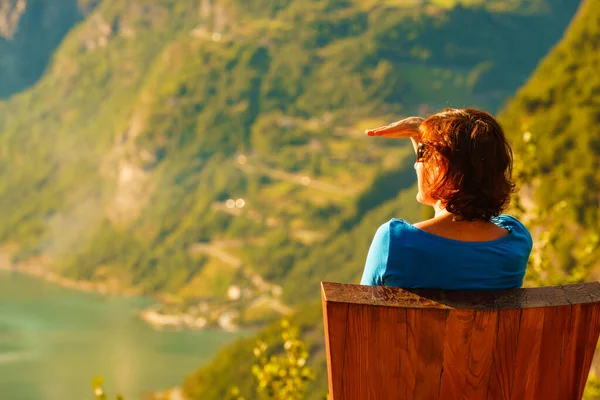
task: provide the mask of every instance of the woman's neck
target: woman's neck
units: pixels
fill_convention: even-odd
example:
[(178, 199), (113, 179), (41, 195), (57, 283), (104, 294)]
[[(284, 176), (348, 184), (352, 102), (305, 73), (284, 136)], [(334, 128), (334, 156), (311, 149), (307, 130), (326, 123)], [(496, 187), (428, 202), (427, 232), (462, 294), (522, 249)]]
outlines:
[(433, 219), (438, 221), (447, 220), (454, 222), (458, 222), (469, 223), (466, 225), (472, 225), (476, 226), (483, 225), (490, 225), (489, 221), (481, 220), (481, 219), (473, 221), (465, 221), (457, 217), (453, 214), (446, 210), (439, 200), (433, 205), (435, 213)]
[[(434, 219), (439, 220), (450, 220), (453, 222), (466, 222), (459, 218), (458, 218), (453, 214), (446, 210), (444, 206), (440, 203), (442, 202), (438, 200), (434, 205), (434, 209), (435, 213), (434, 215)], [(469, 221), (472, 222), (480, 223), (485, 221), (483, 221), (477, 220), (479, 221)]]
[(440, 200), (438, 200), (433, 206), (435, 212), (434, 217), (435, 218), (441, 218), (450, 215), (451, 213), (446, 210), (442, 205)]

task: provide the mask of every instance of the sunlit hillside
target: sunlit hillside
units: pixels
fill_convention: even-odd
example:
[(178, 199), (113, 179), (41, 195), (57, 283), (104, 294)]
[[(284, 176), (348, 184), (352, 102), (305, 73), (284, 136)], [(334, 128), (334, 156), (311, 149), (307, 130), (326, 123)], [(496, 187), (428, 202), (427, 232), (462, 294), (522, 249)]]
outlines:
[[(580, 2), (564, 0), (432, 0), (428, 1), (298, 0), (166, 0), (36, 1), (0, 0), (0, 97), (6, 98), (0, 105), (0, 255), (10, 260), (15, 268), (69, 285), (104, 292), (154, 295), (160, 304), (143, 314), (149, 322), (199, 328), (261, 327), (289, 312), (302, 327), (318, 378), (310, 387), (311, 398), (322, 398), (325, 378), (318, 286), (320, 280), (357, 281), (370, 241), (377, 226), (395, 216), (415, 221), (428, 213), (415, 202), (413, 152), (405, 143), (364, 137), (363, 130), (411, 114), (425, 115), (445, 106), (478, 106), (495, 112), (526, 82), (538, 63), (558, 41)], [(538, 243), (530, 281), (550, 283), (597, 278), (598, 167), (597, 58), (598, 13), (588, 0), (564, 38), (502, 112), (501, 119), (514, 144), (522, 190), (514, 210), (530, 222)], [(223, 351), (212, 364), (187, 379), (184, 390), (191, 399), (222, 399), (232, 382), (251, 394), (251, 338)]]
[(535, 260), (531, 276), (537, 284), (552, 284), (600, 278), (600, 131), (598, 127), (600, 120), (600, 81), (596, 72), (600, 60), (600, 56), (596, 48), (600, 33), (600, 12), (594, 1), (585, 1), (563, 39), (540, 64), (528, 82), (509, 103), (502, 113), (501, 120), (512, 138), (518, 158), (517, 168), (522, 189), (520, 194), (523, 215), (537, 234), (537, 254), (541, 256)]
[(146, 316), (160, 325), (162, 313), (189, 310), (201, 326), (205, 323), (230, 327), (240, 323), (261, 323), (289, 311), (299, 300), (316, 293), (313, 286), (321, 279), (355, 280), (375, 226), (395, 214), (416, 220), (421, 214), (414, 200), (412, 156), (405, 144), (368, 140), (361, 133), (365, 128), (407, 114), (427, 112), (448, 105), (476, 105), (494, 109), (524, 81), (537, 62), (559, 36), (576, 5), (559, 2), (523, 2), (521, 6), (479, 8), (476, 4), (419, 3), (409, 7), (403, 2), (370, 3), (346, 1), (264, 1), (248, 4), (237, 1), (159, 1), (149, 4), (133, 1), (104, 0), (70, 31), (54, 55), (43, 78), (32, 88), (0, 104), (0, 239), (19, 267), (35, 274), (51, 272), (103, 290), (159, 294), (167, 306)]
[[(519, 180), (519, 197), (512, 210), (525, 220), (532, 230), (536, 244), (528, 274), (528, 284), (554, 284), (598, 279), (599, 242), (598, 229), (598, 199), (600, 180), (598, 173), (598, 139), (600, 135), (596, 130), (599, 101), (595, 73), (597, 62), (597, 52), (593, 51), (600, 25), (600, 12), (592, 0), (584, 3), (562, 40), (543, 61), (527, 83), (501, 112), (501, 119), (514, 146), (516, 158), (516, 175)], [(243, 355), (250, 353), (253, 340), (230, 347), (222, 352), (212, 364), (188, 378), (185, 388), (192, 398), (217, 398), (224, 393), (229, 384), (218, 378), (226, 371), (233, 370), (228, 378), (245, 384), (246, 393), (251, 393), (251, 379), (242, 372), (251, 366), (251, 359)], [(307, 306), (296, 316), (303, 328), (306, 340), (310, 343), (313, 361), (318, 376), (326, 376), (320, 326), (315, 326), (321, 318), (318, 302)], [(311, 398), (320, 399), (326, 389), (325, 378), (317, 380), (311, 390)], [(597, 398), (597, 380), (592, 380), (584, 398)], [(231, 360), (243, 360), (244, 365)]]

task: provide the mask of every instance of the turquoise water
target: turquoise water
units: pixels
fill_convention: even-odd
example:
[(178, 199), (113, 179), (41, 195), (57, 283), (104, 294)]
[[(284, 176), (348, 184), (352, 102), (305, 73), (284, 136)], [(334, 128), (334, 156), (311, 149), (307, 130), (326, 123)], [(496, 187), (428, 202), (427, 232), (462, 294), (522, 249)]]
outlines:
[(108, 393), (113, 394), (117, 391), (125, 395), (127, 400), (142, 399), (145, 393), (179, 385), (185, 376), (210, 359), (218, 349), (241, 335), (216, 331), (155, 331), (137, 318), (137, 314), (144, 304), (144, 300), (119, 297), (106, 297), (95, 294), (79, 292), (29, 277), (0, 270), (0, 400), (83, 400), (92, 398), (90, 380), (96, 376), (104, 376)]

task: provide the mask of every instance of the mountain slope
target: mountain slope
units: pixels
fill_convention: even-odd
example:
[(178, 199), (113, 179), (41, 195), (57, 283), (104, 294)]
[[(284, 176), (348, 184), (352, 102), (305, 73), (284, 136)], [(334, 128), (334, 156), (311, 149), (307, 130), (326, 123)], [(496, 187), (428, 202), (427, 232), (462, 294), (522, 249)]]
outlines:
[[(60, 45), (43, 77), (34, 87), (0, 104), (0, 241), (22, 269), (32, 266), (76, 279), (99, 282), (112, 291), (129, 289), (159, 296), (175, 310), (189, 308), (212, 323), (262, 324), (296, 305), (321, 379), (313, 384), (312, 399), (324, 391), (322, 345), (317, 300), (319, 280), (357, 281), (368, 246), (377, 226), (395, 215), (415, 221), (422, 211), (414, 199), (413, 154), (404, 143), (364, 138), (362, 129), (406, 115), (446, 106), (474, 105), (494, 109), (524, 81), (539, 60), (558, 39), (578, 3), (569, 1), (479, 1), (381, 2), (338, 0), (182, 1), (102, 0), (83, 22), (72, 29)], [(192, 398), (221, 399), (230, 384), (250, 385), (251, 342), (223, 352), (215, 364), (193, 375), (185, 385)], [(502, 117), (513, 138), (522, 138), (522, 121), (532, 121), (531, 136), (541, 141), (547, 111), (569, 86), (548, 97), (547, 76), (539, 79), (540, 91), (524, 89)], [(592, 198), (580, 188), (595, 184), (591, 170), (597, 166), (583, 151), (576, 153), (586, 167), (567, 176), (577, 179), (574, 221), (577, 231), (592, 232), (594, 212), (587, 210)], [(565, 78), (595, 80), (574, 58), (575, 69), (566, 68)], [(587, 85), (590, 98), (573, 98), (569, 114), (596, 100), (594, 86)], [(577, 147), (576, 141), (556, 133), (557, 142), (538, 145)], [(539, 163), (548, 181), (557, 177), (551, 163)], [(571, 155), (556, 160), (565, 172)], [(521, 100), (531, 108), (529, 115), (521, 114)], [(596, 146), (591, 134), (580, 143)], [(570, 195), (564, 179), (558, 192)], [(535, 199), (551, 198), (541, 188)], [(528, 145), (515, 151), (525, 155)], [(595, 118), (590, 107), (586, 118)]]
[[(405, 144), (368, 140), (361, 133), (364, 128), (407, 114), (447, 105), (477, 105), (492, 109), (517, 86), (559, 35), (576, 5), (570, 2), (488, 3), (490, 8), (434, 2), (419, 4), (351, 1), (260, 1), (250, 6), (238, 0), (162, 1), (104, 0), (64, 39), (45, 75), (35, 87), (0, 104), (0, 242), (12, 245), (14, 261), (79, 280), (101, 282), (108, 291), (132, 288), (139, 292), (159, 294), (176, 309), (194, 307), (207, 320), (261, 323), (313, 294), (319, 279), (355, 280), (371, 236), (377, 225), (394, 213), (416, 220), (420, 212), (414, 201), (412, 152)], [(381, 209), (380, 204), (396, 199), (394, 207)], [(367, 212), (379, 217), (366, 220)]]
[[(346, 1), (269, 3), (248, 13), (238, 2), (201, 2), (161, 1), (147, 7), (133, 1), (104, 1), (64, 41), (48, 73), (34, 89), (14, 98), (0, 108), (2, 195), (0, 238), (18, 243), (17, 261), (43, 256), (55, 271), (74, 278), (105, 281), (118, 286), (133, 286), (144, 292), (177, 294), (183, 302), (228, 302), (228, 287), (242, 287), (245, 302), (252, 300), (258, 311), (276, 305), (279, 291), (252, 278), (254, 273), (282, 282), (288, 304), (302, 294), (296, 280), (314, 275), (315, 258), (306, 258), (309, 246), (324, 247), (310, 255), (336, 253), (340, 264), (352, 258), (346, 241), (325, 239), (339, 230), (348, 230), (368, 209), (408, 188), (413, 180), (409, 150), (382, 142), (366, 142), (359, 129), (379, 121), (362, 119), (412, 111), (434, 98), (455, 103), (494, 104), (498, 88), (527, 74), (525, 65), (509, 69), (508, 49), (532, 66), (547, 42), (548, 31), (557, 35), (561, 24), (547, 25), (561, 14), (539, 15), (492, 14), (480, 9), (396, 8), (392, 14), (384, 7)], [(466, 23), (483, 32), (491, 25), (509, 39), (490, 52), (488, 41), (460, 34)], [(481, 71), (505, 68), (505, 83)], [(398, 179), (398, 186), (382, 192), (379, 186), (389, 178)], [(242, 198), (245, 208), (228, 208), (226, 200)], [(528, 30), (528, 42), (515, 33), (513, 24)], [(214, 257), (215, 250), (223, 251), (241, 262)], [(348, 279), (359, 272), (357, 268), (340, 268)]]
[(530, 274), (533, 281), (548, 283), (597, 279), (600, 275), (600, 239), (598, 232), (600, 213), (600, 133), (598, 126), (600, 119), (600, 79), (597, 73), (600, 57), (597, 46), (600, 41), (600, 11), (594, 1), (586, 1), (582, 5), (562, 40), (542, 62), (527, 83), (510, 102), (500, 117), (508, 133), (512, 137), (516, 153), (519, 157), (517, 166), (521, 176), (523, 204), (535, 204), (526, 208), (525, 216), (537, 233), (539, 255)]
[[(545, 284), (573, 282), (598, 278), (599, 245), (598, 241), (599, 179), (598, 170), (600, 133), (597, 128), (599, 103), (598, 79), (595, 72), (599, 63), (596, 48), (600, 33), (600, 12), (592, 0), (583, 4), (560, 42), (541, 63), (528, 82), (507, 105), (499, 116), (514, 147), (518, 180), (521, 190), (519, 196), (521, 205), (515, 203), (513, 210), (525, 219), (536, 237), (536, 247), (528, 273), (529, 284)], [(219, 398), (233, 382), (244, 388), (244, 394), (252, 393), (250, 373), (252, 341), (225, 349), (216, 359), (214, 363), (200, 370), (186, 380), (185, 388), (192, 398)], [(325, 361), (317, 338), (321, 335), (320, 314), (314, 315), (307, 321), (304, 313), (319, 309), (317, 304), (303, 306), (297, 323), (305, 327), (305, 337), (312, 345), (312, 361), (317, 371), (318, 380), (312, 388), (309, 398), (320, 399), (326, 387)], [(222, 374), (227, 376), (227, 382), (217, 379)]]

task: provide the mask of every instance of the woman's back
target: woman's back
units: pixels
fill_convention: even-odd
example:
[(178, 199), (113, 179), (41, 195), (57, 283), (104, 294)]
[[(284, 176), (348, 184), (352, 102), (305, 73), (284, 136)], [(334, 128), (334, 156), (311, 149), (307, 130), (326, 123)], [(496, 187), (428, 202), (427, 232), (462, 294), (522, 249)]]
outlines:
[[(514, 288), (521, 287), (532, 245), (531, 237), (527, 229), (515, 218), (504, 214), (492, 219), (493, 226), (461, 230), (456, 228), (446, 229), (445, 224), (423, 223), (414, 226), (401, 219), (393, 219), (380, 227), (372, 241), (361, 284), (395, 286), (405, 288), (426, 288), (474, 290), (484, 290)], [(445, 231), (454, 238), (443, 237)], [(453, 223), (455, 228), (461, 223)]]
[(434, 218), (414, 224), (413, 226), (419, 229), (440, 237), (465, 242), (480, 242), (493, 241), (510, 234), (509, 230), (492, 222), (484, 221), (457, 221), (449, 216), (445, 218)]

